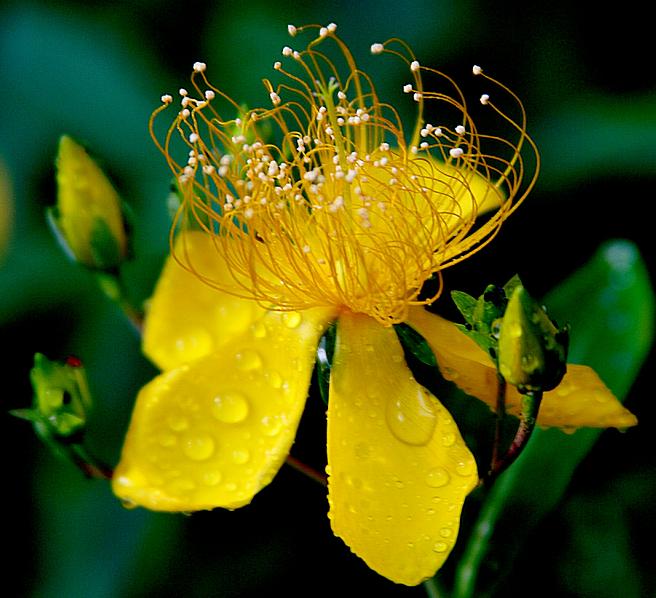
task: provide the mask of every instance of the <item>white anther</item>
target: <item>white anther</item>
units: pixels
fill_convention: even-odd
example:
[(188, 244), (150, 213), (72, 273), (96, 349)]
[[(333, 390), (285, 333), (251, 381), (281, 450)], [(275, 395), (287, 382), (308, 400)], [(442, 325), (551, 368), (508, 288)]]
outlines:
[(413, 96), (414, 101), (419, 102), (422, 98), (423, 97), (421, 93), (416, 92)]
[(251, 219), (254, 213), (254, 212), (252, 208), (246, 208), (248, 209), (244, 210), (244, 217), (247, 219)]
[(179, 95), (184, 97), (188, 95), (188, 91), (186, 89), (182, 88), (180, 88), (179, 91)]
[(288, 57), (292, 55), (293, 54), (293, 50), (289, 46), (285, 46), (282, 50), (282, 55), (286, 57)]
[(198, 73), (203, 72), (206, 70), (206, 63), (202, 62), (195, 62), (193, 65), (193, 70)]
[(429, 143), (427, 142), (422, 142), (419, 147), (422, 149), (427, 149), (429, 147)]
[(311, 252), (311, 247), (308, 245), (304, 245), (302, 249), (303, 253), (307, 253), (306, 254)]
[(380, 161), (379, 160), (381, 166), (386, 166), (389, 160), (388, 157), (385, 156), (381, 158)]
[(214, 99), (215, 97), (215, 92), (212, 90), (206, 90), (204, 94), (205, 97), (208, 101)]
[(169, 94), (165, 94), (161, 96), (161, 102), (164, 104), (170, 104), (173, 100), (172, 96)]
[(403, 92), (406, 93), (411, 93), (412, 91), (412, 84), (408, 83), (403, 86)]
[(204, 165), (202, 169), (203, 171), (206, 175), (210, 175), (214, 173), (215, 169), (216, 168), (212, 165)]
[(390, 178), (388, 182), (389, 185), (396, 185), (398, 182), (399, 181), (395, 178)]
[(410, 67), (411, 71), (415, 72), (419, 70), (420, 66), (419, 62), (415, 60), (410, 65)]
[(455, 132), (459, 135), (464, 135), (466, 131), (465, 127), (462, 125), (457, 125), (455, 128)]
[(337, 95), (340, 100), (345, 100), (347, 96), (346, 95), (342, 90), (338, 91)]
[(488, 94), (482, 94), (480, 98), (480, 103), (483, 105), (487, 105), (489, 101), (490, 97)]
[(479, 75), (482, 73), (482, 69), (480, 66), (476, 65), (475, 64), (472, 68), (472, 73), (475, 75)]
[(325, 27), (321, 27), (319, 31), (319, 36), (323, 38), (324, 37), (326, 37), (328, 33), (328, 29)]
[(350, 169), (347, 174), (346, 173), (345, 180), (349, 183), (351, 183), (355, 178), (357, 174), (356, 170), (352, 169)]
[(279, 61), (275, 61), (273, 65), (274, 70), (280, 70), (282, 66), (282, 63)]
[(388, 143), (384, 142), (380, 144), (380, 151), (389, 151), (390, 147)]
[(289, 35), (293, 37), (296, 36), (297, 32), (297, 28), (294, 25), (290, 24), (287, 27)]
[(280, 104), (281, 100), (280, 96), (275, 92), (271, 92), (269, 95), (273, 104), (276, 105)]
[(458, 158), (462, 156), (464, 152), (461, 148), (453, 148), (449, 150), (450, 156), (453, 158)]
[(188, 106), (189, 105), (191, 100), (188, 97), (184, 96), (181, 101), (181, 106), (184, 107)]
[(420, 135), (423, 137), (427, 137), (429, 133), (429, 131), (427, 128), (423, 128), (422, 130), (421, 128)]
[(326, 26), (329, 32), (333, 33), (336, 31), (337, 27), (337, 25), (333, 22), (332, 22)]
[(373, 43), (370, 48), (371, 53), (375, 55), (380, 54), (384, 51), (384, 47), (382, 43)]
[(326, 134), (330, 136), (334, 136), (334, 129), (333, 131), (332, 127), (326, 127), (325, 130)]
[(294, 59), (299, 60), (300, 58), (300, 53), (298, 51), (294, 51), (292, 55)]
[(221, 165), (218, 171), (219, 175), (219, 176), (224, 177), (229, 173), (229, 167), (225, 165), (222, 166)]
[(189, 139), (190, 143), (194, 143), (198, 142), (199, 138), (199, 135), (196, 133), (192, 133), (189, 135)]

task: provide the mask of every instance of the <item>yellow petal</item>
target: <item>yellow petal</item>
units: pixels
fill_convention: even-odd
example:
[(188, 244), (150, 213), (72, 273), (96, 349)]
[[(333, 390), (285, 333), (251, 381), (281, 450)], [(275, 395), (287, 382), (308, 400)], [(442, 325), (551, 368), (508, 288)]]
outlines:
[[(174, 257), (169, 257), (163, 270), (148, 308), (144, 326), (143, 348), (146, 355), (161, 369), (167, 370), (217, 351), (233, 338), (247, 332), (265, 312), (256, 302), (224, 293), (203, 282), (175, 261)], [(189, 231), (176, 241), (176, 251), (185, 256), (200, 273), (216, 281), (229, 280), (230, 274), (223, 264), (210, 236), (201, 232)]]
[(332, 371), (328, 415), (328, 446), (330, 515), (333, 531), (375, 571), (397, 583), (415, 585), (434, 574), (446, 559), (456, 540), (464, 498), (477, 484), (477, 470), (475, 460), (463, 441), (451, 416), (433, 395), (414, 380), (404, 360), (402, 349), (392, 328), (384, 328), (370, 317), (359, 314), (344, 314), (339, 321), (336, 350)]
[(119, 464), (113, 479), (113, 491), (126, 502), (161, 511), (189, 511), (219, 507), (235, 508), (247, 504), (260, 489), (269, 483), (288, 454), (304, 406), (314, 362), (317, 342), (333, 314), (323, 308), (292, 314), (269, 312), (258, 322), (258, 328), (249, 331), (225, 344), (220, 352), (211, 354), (160, 375), (142, 389), (138, 397)]
[[(622, 429), (636, 424), (637, 420), (610, 392), (592, 369), (587, 366), (568, 364), (567, 373), (557, 388), (544, 394), (537, 422), (539, 426), (568, 428), (581, 427), (616, 427)], [(492, 361), (478, 345), (458, 329), (455, 324), (421, 308), (411, 308), (408, 323), (426, 339), (434, 353), (443, 376), (458, 385), (464, 392), (485, 402), (492, 409), (496, 409), (497, 395), (497, 373)], [(519, 415), (521, 408), (521, 397), (515, 388), (509, 388), (506, 397), (506, 409), (510, 414)]]

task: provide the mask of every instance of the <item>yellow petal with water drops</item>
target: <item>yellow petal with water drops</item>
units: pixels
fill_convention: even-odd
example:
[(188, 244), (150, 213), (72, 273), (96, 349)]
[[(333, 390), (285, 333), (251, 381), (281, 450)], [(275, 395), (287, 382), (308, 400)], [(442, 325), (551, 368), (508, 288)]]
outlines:
[(446, 559), (456, 540), (463, 501), (478, 482), (475, 460), (465, 444), (451, 415), (431, 393), (416, 382), (405, 362), (402, 348), (393, 329), (384, 327), (371, 318), (361, 314), (345, 314), (340, 317), (331, 379), (328, 415), (328, 447), (330, 516), (333, 531), (375, 571), (397, 583), (415, 585), (434, 574)]
[[(217, 351), (234, 338), (251, 330), (255, 335), (261, 326), (259, 320), (266, 311), (254, 301), (227, 294), (211, 287), (179, 264), (173, 257), (169, 256), (148, 307), (144, 327), (143, 347), (146, 355), (164, 371)], [(197, 272), (216, 281), (229, 281), (231, 275), (217, 253), (211, 237), (199, 231), (185, 231), (176, 242), (176, 252), (188, 262), (193, 264)]]
[[(557, 388), (544, 394), (537, 422), (539, 426), (568, 428), (587, 427), (614, 427), (623, 429), (637, 424), (637, 419), (611, 393), (591, 368), (581, 365), (568, 364), (567, 373)], [(457, 385), (466, 393), (483, 401), (492, 409), (496, 409), (497, 397), (497, 372), (490, 358), (475, 342), (464, 334), (451, 322), (421, 308), (411, 308), (407, 323), (424, 337), (433, 351), (443, 376)], [(522, 400), (520, 394), (512, 386), (506, 393), (506, 411), (519, 416)]]
[(330, 310), (316, 308), (302, 312), (268, 312), (260, 321), (261, 327), (234, 338), (219, 351), (182, 365), (157, 377), (142, 389), (138, 397), (123, 449), (121, 460), (113, 478), (113, 491), (126, 503), (163, 511), (191, 511), (218, 507), (235, 508), (247, 504), (260, 489), (268, 484), (283, 462), (293, 441), (308, 391), (318, 340), (333, 316)]

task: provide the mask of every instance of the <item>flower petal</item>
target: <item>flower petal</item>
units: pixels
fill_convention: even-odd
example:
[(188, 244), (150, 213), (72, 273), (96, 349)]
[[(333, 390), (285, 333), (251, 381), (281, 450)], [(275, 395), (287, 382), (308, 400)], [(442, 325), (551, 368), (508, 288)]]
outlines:
[(298, 313), (267, 312), (252, 329), (224, 345), (220, 352), (210, 354), (161, 375), (145, 386), (139, 394), (119, 464), (113, 479), (113, 491), (123, 500), (155, 510), (170, 511), (188, 511), (220, 507), (235, 508), (248, 503), (259, 490), (270, 482), (287, 455), (293, 440), (307, 394), (318, 340), (333, 315), (331, 311), (319, 308)]
[(446, 559), (456, 540), (460, 514), (465, 497), (475, 486), (478, 480), (475, 460), (463, 441), (451, 416), (433, 395), (414, 380), (404, 360), (402, 348), (392, 328), (384, 328), (370, 317), (360, 314), (345, 314), (340, 317), (331, 380), (328, 416), (328, 446), (330, 515), (333, 531), (374, 570), (397, 583), (415, 585), (434, 574)]
[[(637, 420), (610, 392), (592, 369), (587, 366), (568, 364), (567, 373), (557, 388), (544, 394), (537, 422), (539, 426), (568, 428), (583, 427), (614, 427), (622, 429), (637, 424)], [(423, 336), (432, 348), (443, 376), (458, 385), (464, 392), (485, 402), (492, 409), (496, 409), (497, 393), (497, 372), (490, 358), (475, 342), (464, 334), (451, 322), (421, 308), (411, 308), (407, 323)], [(513, 388), (509, 388), (506, 397), (506, 411), (518, 416), (521, 408), (521, 395)]]
[[(146, 355), (161, 369), (167, 370), (217, 351), (233, 338), (246, 332), (266, 311), (255, 302), (224, 293), (203, 282), (179, 264), (173, 257), (169, 256), (149, 305), (144, 326), (143, 348)], [(199, 231), (187, 231), (176, 242), (176, 251), (184, 255), (187, 262), (192, 263), (197, 271), (216, 282), (231, 280), (229, 272), (222, 264), (210, 236)]]

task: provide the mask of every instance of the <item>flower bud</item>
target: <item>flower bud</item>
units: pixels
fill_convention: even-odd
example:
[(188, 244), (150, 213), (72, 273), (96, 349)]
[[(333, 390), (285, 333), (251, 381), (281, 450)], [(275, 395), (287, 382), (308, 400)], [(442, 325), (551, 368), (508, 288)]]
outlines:
[(49, 215), (50, 221), (68, 253), (77, 261), (90, 268), (107, 271), (117, 268), (128, 255), (128, 242), (120, 197), (104, 173), (83, 148), (68, 136), (61, 136), (56, 164), (57, 168), (58, 201), (56, 208)]
[(551, 390), (559, 384), (565, 374), (568, 345), (568, 327), (560, 329), (550, 320), (545, 311), (526, 291), (521, 284), (514, 288), (500, 324), (498, 344), (498, 367), (500, 373), (508, 383), (517, 387), (520, 392), (539, 392)]
[(34, 393), (32, 409), (12, 411), (14, 415), (32, 422), (38, 435), (48, 444), (52, 446), (67, 440), (75, 434), (83, 433), (91, 403), (84, 369), (77, 358), (71, 357), (63, 363), (50, 360), (38, 352), (34, 359), (34, 366), (30, 373), (30, 377)]

